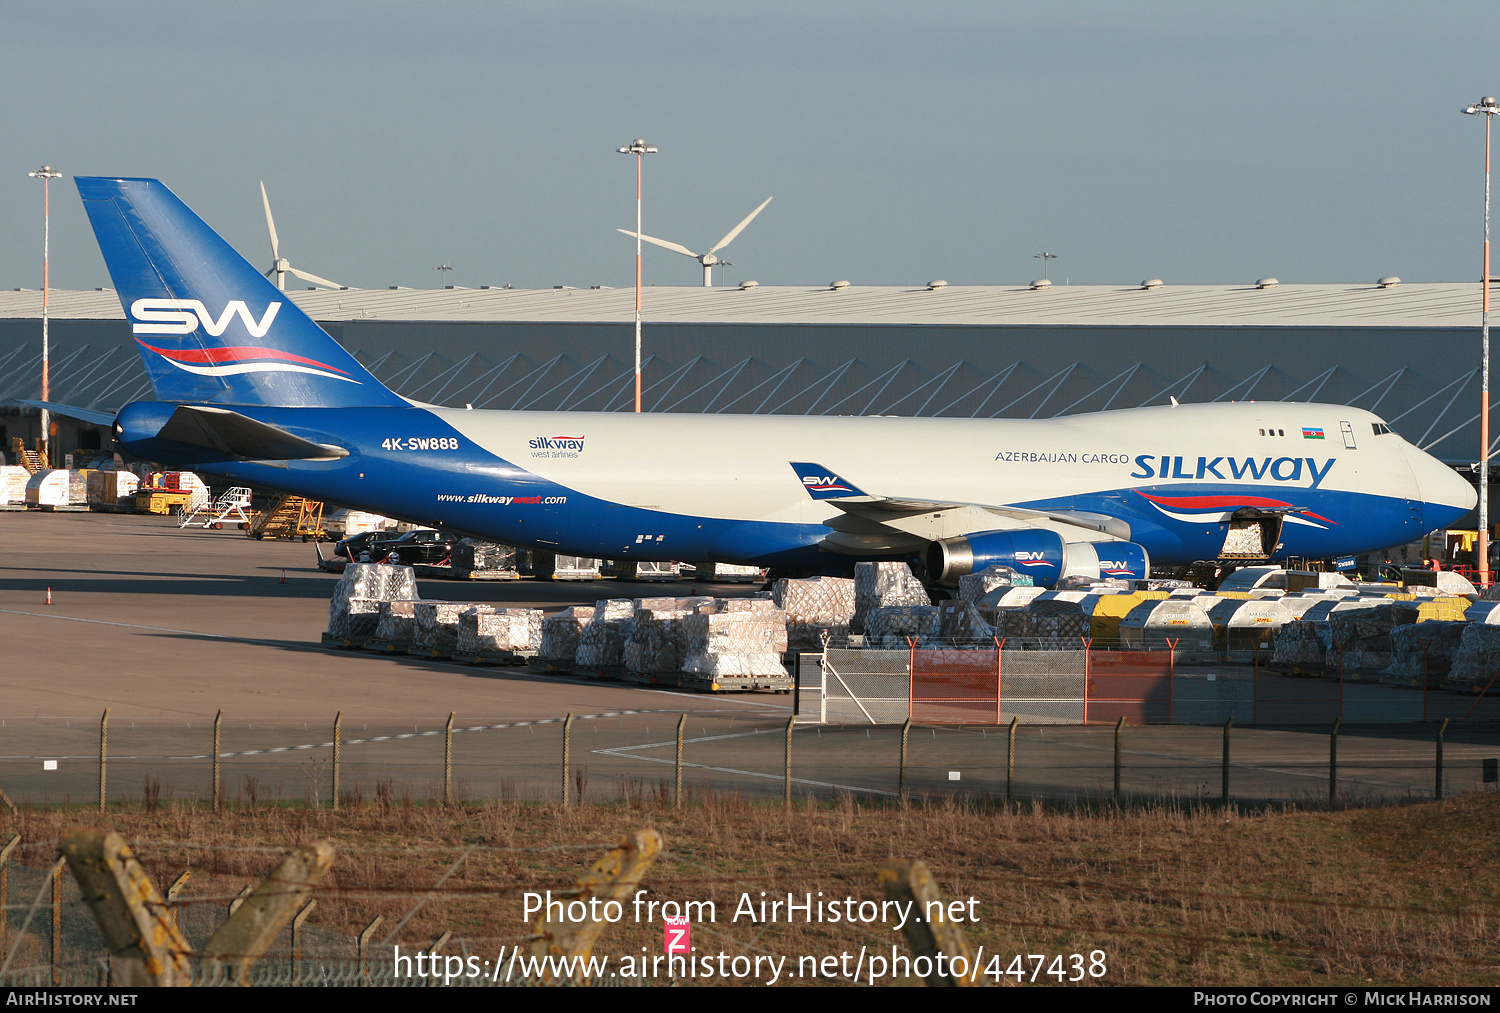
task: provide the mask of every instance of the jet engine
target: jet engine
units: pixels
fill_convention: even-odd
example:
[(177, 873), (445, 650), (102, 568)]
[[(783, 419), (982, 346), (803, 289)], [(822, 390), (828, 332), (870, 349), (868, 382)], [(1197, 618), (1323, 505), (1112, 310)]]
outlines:
[(1052, 587), (1064, 576), (1143, 578), (1149, 575), (1149, 557), (1144, 547), (1136, 543), (1114, 540), (1095, 542), (1065, 542), (1061, 534), (1045, 529), (1026, 529), (978, 532), (934, 541), (928, 546), (925, 561), (929, 575), (939, 583), (953, 584), (963, 575), (980, 571), (992, 565), (1004, 565), (1031, 576), (1038, 586)]

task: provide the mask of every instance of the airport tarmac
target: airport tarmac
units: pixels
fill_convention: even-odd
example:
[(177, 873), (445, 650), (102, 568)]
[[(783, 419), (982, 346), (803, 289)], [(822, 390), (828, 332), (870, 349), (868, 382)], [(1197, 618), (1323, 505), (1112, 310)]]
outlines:
[[(316, 546), (296, 541), (253, 541), (237, 530), (180, 529), (172, 518), (142, 515), (0, 511), (0, 634), (5, 645), (0, 667), (0, 718), (96, 719), (109, 706), (114, 719), (210, 719), (219, 709), (245, 720), (321, 718), (341, 709), (349, 720), (389, 723), (459, 713), (473, 724), (551, 718), (571, 710), (582, 713), (669, 706), (676, 711), (748, 706), (785, 714), (788, 698), (761, 694), (745, 702), (529, 675), (519, 670), (326, 650), (318, 642), (327, 625), (327, 603), (338, 577), (316, 569)], [(422, 580), (422, 597), (555, 609), (605, 598), (692, 592), (687, 581), (674, 586), (657, 583)], [(717, 596), (747, 595), (756, 589), (746, 585), (714, 585)]]
[[(790, 698), (766, 694), (693, 694), (321, 647), (335, 576), (316, 570), (315, 546), (298, 542), (254, 542), (237, 531), (182, 530), (167, 518), (126, 515), (0, 512), (0, 637), (0, 774), (16, 800), (84, 800), (97, 796), (99, 718), (110, 707), (110, 797), (139, 798), (144, 782), (159, 779), (170, 797), (203, 799), (211, 791), (212, 717), (223, 709), (222, 780), (233, 798), (257, 785), (265, 797), (325, 799), (330, 788), (331, 722), (343, 712), (344, 784), (374, 795), (382, 782), (419, 798), (441, 790), (444, 722), (455, 711), (454, 780), (459, 797), (555, 799), (561, 786), (561, 717), (576, 713), (571, 768), (580, 793), (601, 801), (661, 791), (673, 777), (677, 716), (687, 714), (684, 783), (691, 795), (710, 790), (780, 797)], [(1238, 801), (1317, 802), (1328, 798), (1329, 726), (1235, 728), (1230, 791)], [(793, 793), (890, 797), (899, 790), (900, 728), (851, 726), (798, 729), (794, 748)], [(1122, 790), (1126, 798), (1215, 799), (1221, 788), (1222, 732), (1215, 726), (1132, 727), (1124, 738)], [(1341, 738), (1340, 796), (1354, 802), (1432, 797), (1435, 724), (1345, 725)], [(1019, 797), (1108, 798), (1112, 791), (1113, 727), (1037, 725), (1021, 729), (1012, 791)], [(948, 727), (913, 731), (905, 785), (911, 793), (1003, 796), (1007, 788), (1004, 730)], [(422, 596), (554, 609), (599, 598), (690, 593), (690, 584), (600, 582), (423, 582)], [(1450, 791), (1480, 787), (1486, 759), (1500, 756), (1500, 725), (1479, 720), (1455, 723), (1448, 731), (1445, 783)], [(715, 595), (750, 594), (747, 585), (713, 585)]]

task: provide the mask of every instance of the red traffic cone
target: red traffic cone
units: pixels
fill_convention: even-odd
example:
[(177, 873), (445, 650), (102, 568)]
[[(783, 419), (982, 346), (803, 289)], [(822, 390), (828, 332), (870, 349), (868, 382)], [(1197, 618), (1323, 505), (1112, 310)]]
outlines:
[(287, 584), (286, 572), (283, 568), (281, 575), (279, 583), (283, 584)]
[(49, 606), (53, 604), (52, 592), (50, 586), (46, 590), (46, 597), (45, 604)]

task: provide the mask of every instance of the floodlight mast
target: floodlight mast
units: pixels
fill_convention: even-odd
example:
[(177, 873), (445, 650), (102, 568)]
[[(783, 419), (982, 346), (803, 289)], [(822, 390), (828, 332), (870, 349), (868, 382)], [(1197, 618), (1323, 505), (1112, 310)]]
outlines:
[(1500, 110), (1495, 97), (1485, 96), (1476, 104), (1466, 107), (1463, 112), (1470, 115), (1483, 115), (1485, 119), (1484, 217), (1483, 230), (1481, 339), (1482, 353), (1481, 373), (1480, 454), (1478, 465), (1478, 564), (1480, 584), (1487, 587), (1490, 583), (1489, 546), (1489, 481), (1490, 465), (1489, 406), (1490, 344), (1489, 336), (1490, 234), (1490, 197), (1491, 127), (1493, 118)]
[(641, 238), (642, 220), (642, 164), (644, 154), (659, 152), (656, 147), (647, 145), (643, 139), (634, 139), (629, 146), (617, 148), (618, 153), (635, 154), (637, 161), (637, 185), (636, 189), (637, 211), (635, 282), (634, 358), (634, 412), (642, 412), (642, 242)]
[[(29, 177), (42, 179), (44, 184), (44, 241), (42, 307), (41, 401), (50, 402), (49, 369), (49, 300), (50, 280), (49, 276), (50, 230), (50, 179), (62, 177), (61, 173), (53, 171), (50, 166), (44, 165), (38, 170), (27, 173)], [(51, 443), (51, 413), (44, 408), (40, 410), (41, 438), (41, 459), (44, 467), (51, 467), (50, 449)]]

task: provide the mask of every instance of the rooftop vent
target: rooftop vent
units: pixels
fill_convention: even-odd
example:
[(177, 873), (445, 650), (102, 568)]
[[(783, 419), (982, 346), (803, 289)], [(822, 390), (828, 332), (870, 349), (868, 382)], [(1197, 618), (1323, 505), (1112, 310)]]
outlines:
[(739, 287), (741, 291), (748, 291), (759, 287), (758, 281), (754, 280), (745, 280), (740, 283)]
[(1033, 290), (1046, 290), (1053, 286), (1050, 279), (1043, 279), (1037, 279), (1030, 282), (1030, 288)]
[(388, 286), (389, 290), (399, 290), (400, 286), (394, 285), (390, 286)]
[(834, 291), (841, 291), (851, 287), (851, 283), (847, 280), (840, 280), (830, 283), (830, 289)]
[(1272, 277), (1258, 279), (1255, 283), (1256, 289), (1267, 289), (1275, 287), (1279, 284), (1279, 279)]
[(1140, 287), (1143, 290), (1154, 290), (1163, 287), (1164, 283), (1162, 279), (1156, 278), (1148, 279), (1142, 281)]
[(929, 291), (935, 291), (947, 287), (948, 283), (944, 280), (939, 279), (930, 281), (926, 284)]
[(1378, 288), (1385, 289), (1392, 288), (1398, 286), (1401, 282), (1401, 278), (1394, 276), (1388, 276), (1378, 279), (1377, 284)]

